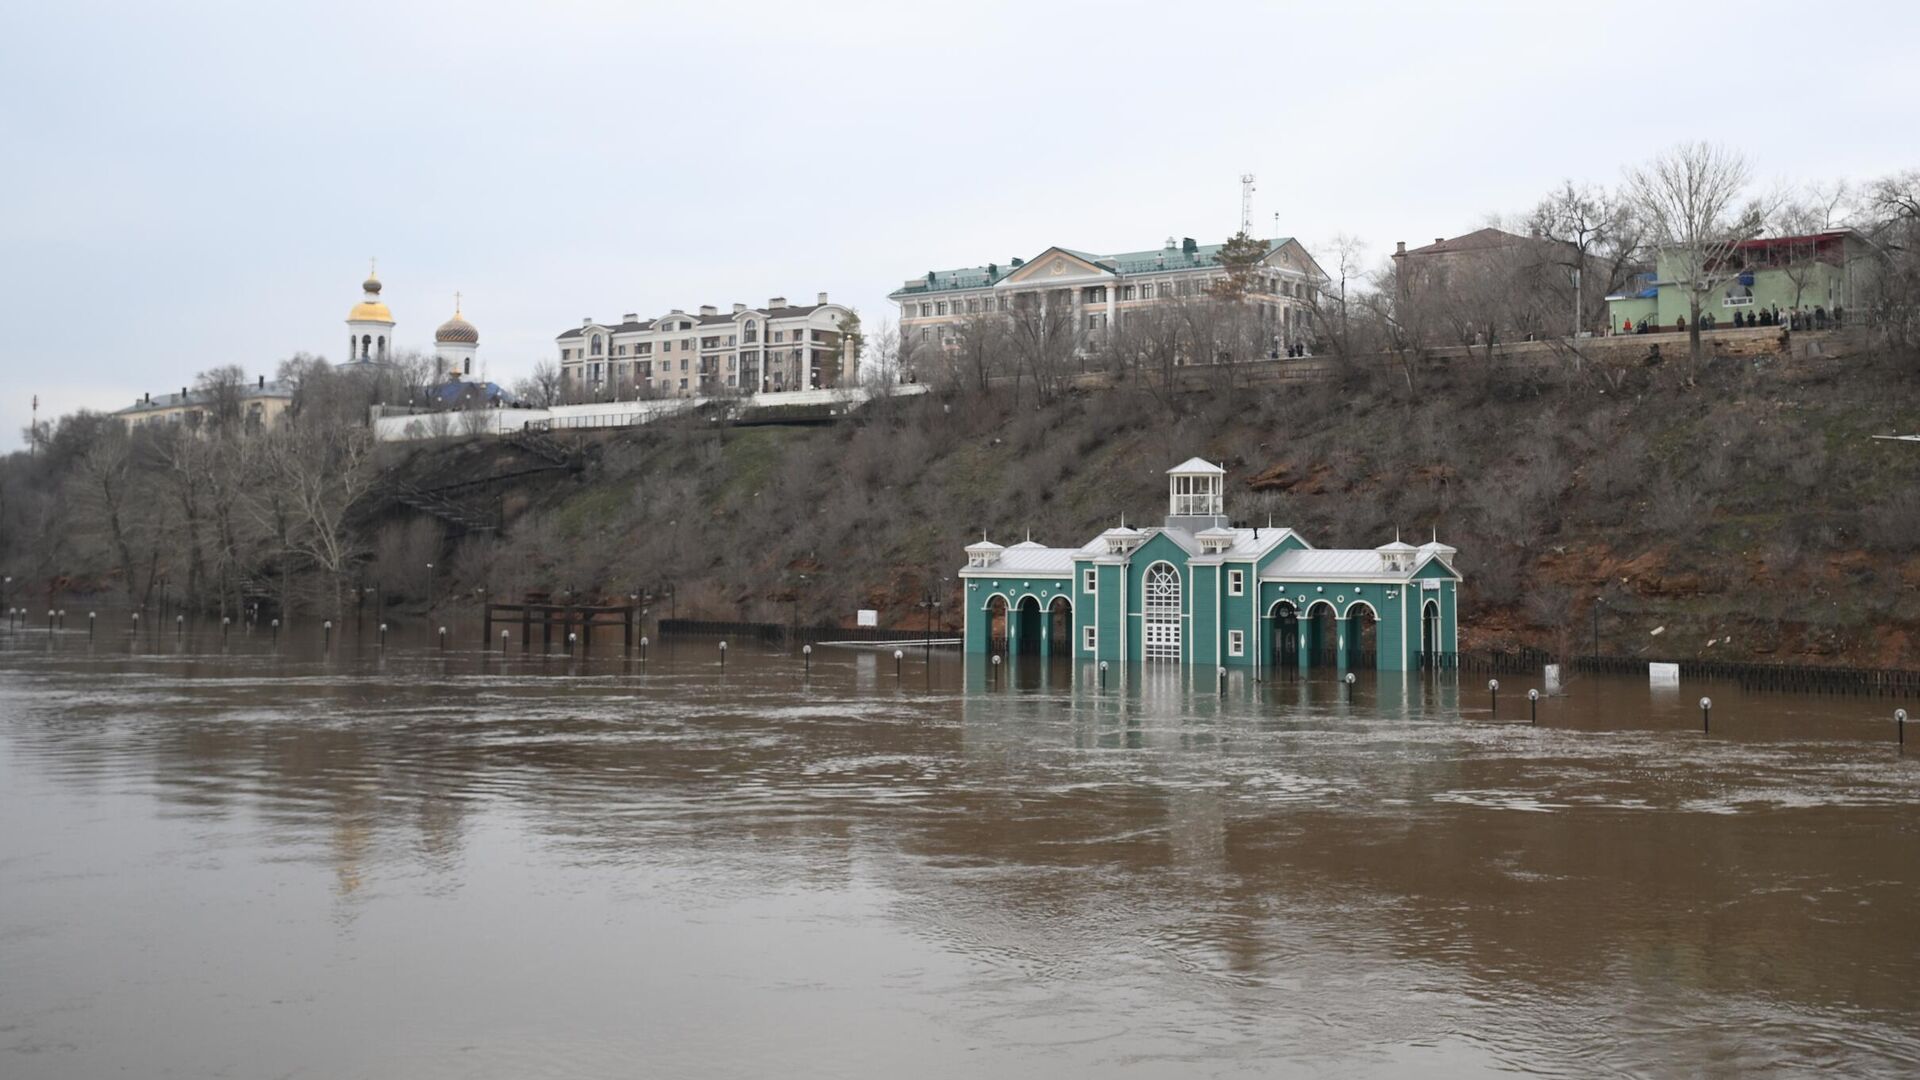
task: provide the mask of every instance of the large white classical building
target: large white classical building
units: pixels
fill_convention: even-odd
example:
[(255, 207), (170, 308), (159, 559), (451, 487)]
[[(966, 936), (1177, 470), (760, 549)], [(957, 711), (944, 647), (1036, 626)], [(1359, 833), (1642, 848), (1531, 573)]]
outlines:
[[(901, 343), (909, 349), (957, 347), (961, 330), (971, 318), (1014, 311), (1018, 304), (1030, 302), (1071, 306), (1073, 332), (1084, 350), (1098, 351), (1114, 331), (1124, 326), (1132, 313), (1148, 307), (1204, 299), (1229, 272), (1219, 259), (1224, 245), (1203, 245), (1169, 237), (1161, 248), (1107, 255), (1054, 246), (1028, 259), (1014, 257), (1006, 263), (933, 271), (907, 281), (889, 296), (900, 306)], [(1309, 333), (1312, 302), (1326, 275), (1296, 238), (1261, 240), (1267, 252), (1258, 261), (1245, 298), (1271, 326), (1274, 346), (1281, 350), (1303, 342)]]
[(556, 337), (565, 395), (576, 400), (612, 400), (668, 396), (689, 397), (729, 393), (756, 393), (836, 388), (855, 384), (858, 342), (845, 331), (852, 309), (830, 302), (822, 291), (814, 304), (793, 304), (777, 296), (758, 309), (736, 302), (727, 313), (713, 306), (701, 306), (695, 314), (678, 309), (648, 320), (630, 312), (611, 325), (589, 317)]

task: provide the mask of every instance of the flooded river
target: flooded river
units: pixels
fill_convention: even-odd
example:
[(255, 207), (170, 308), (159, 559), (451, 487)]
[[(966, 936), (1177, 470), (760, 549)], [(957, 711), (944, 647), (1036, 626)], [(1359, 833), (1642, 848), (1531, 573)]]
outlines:
[[(1754, 695), (1712, 683), (1659, 692), (1631, 679), (1579, 679), (1528, 723), (1527, 677), (1505, 676), (1495, 714), (1482, 676), (1360, 679), (1351, 696), (1329, 676), (1212, 685), (1026, 663), (997, 670), (945, 656), (817, 649), (810, 666), (772, 646), (685, 639), (632, 660), (441, 652), (419, 626), (378, 648), (371, 629), (284, 637), (200, 627), (192, 636), (14, 632), (0, 640), (0, 1077), (668, 1077), (1701, 1076), (1920, 1075), (1920, 743), (1899, 755), (1887, 700)], [(1711, 734), (1700, 732), (1699, 695), (1714, 697)]]

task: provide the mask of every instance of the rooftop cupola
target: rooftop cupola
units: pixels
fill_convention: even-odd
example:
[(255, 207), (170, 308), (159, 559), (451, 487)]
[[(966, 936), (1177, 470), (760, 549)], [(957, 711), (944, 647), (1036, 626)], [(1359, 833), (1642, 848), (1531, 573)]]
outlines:
[(1457, 549), (1437, 540), (1437, 530), (1433, 535), (1433, 539), (1429, 542), (1420, 546), (1417, 550), (1418, 557), (1423, 558), (1429, 555), (1435, 556), (1451, 570), (1453, 566), (1453, 560), (1457, 553)]
[(1104, 543), (1107, 553), (1111, 555), (1128, 555), (1141, 544), (1145, 534), (1139, 530), (1128, 527), (1123, 524), (1102, 533), (1099, 539)]
[(1375, 548), (1381, 559), (1381, 571), (1387, 573), (1407, 573), (1413, 570), (1418, 550), (1411, 545), (1405, 543), (1396, 536), (1395, 541)]
[(1196, 539), (1200, 546), (1202, 554), (1221, 554), (1229, 550), (1234, 544), (1237, 538), (1236, 530), (1223, 526), (1213, 526), (1196, 534)]
[(984, 534), (982, 541), (969, 545), (965, 548), (968, 558), (970, 568), (985, 568), (998, 564), (1004, 547), (987, 540)]
[(1216, 526), (1226, 526), (1223, 504), (1224, 468), (1195, 457), (1169, 470), (1169, 506), (1167, 527), (1197, 532)]

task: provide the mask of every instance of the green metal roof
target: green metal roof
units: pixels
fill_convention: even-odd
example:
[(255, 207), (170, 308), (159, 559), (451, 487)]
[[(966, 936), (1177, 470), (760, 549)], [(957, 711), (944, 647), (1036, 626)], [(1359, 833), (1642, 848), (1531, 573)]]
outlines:
[[(1217, 256), (1225, 244), (1199, 245), (1191, 255), (1179, 248), (1160, 248), (1109, 255), (1100, 255), (1063, 247), (1058, 250), (1117, 273), (1125, 275), (1210, 269), (1218, 266)], [(1001, 281), (1020, 267), (1007, 264), (993, 264), (993, 274), (984, 266), (936, 271), (903, 286), (889, 295), (895, 297), (988, 287)], [(1292, 241), (1289, 236), (1264, 241), (1268, 255)]]

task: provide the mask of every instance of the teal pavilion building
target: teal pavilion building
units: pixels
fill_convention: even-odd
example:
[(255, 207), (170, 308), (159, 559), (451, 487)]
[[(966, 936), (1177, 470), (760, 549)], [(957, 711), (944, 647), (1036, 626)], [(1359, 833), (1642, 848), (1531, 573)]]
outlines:
[(1163, 526), (1140, 529), (1119, 524), (1079, 548), (1052, 548), (1029, 540), (1004, 547), (985, 538), (966, 547), (967, 565), (959, 571), (964, 590), (964, 649), (972, 654), (1070, 656), (1077, 661), (1267, 669), (1318, 666), (1404, 671), (1432, 665), (1457, 653), (1458, 552), (1437, 539), (1417, 547), (1398, 540), (1370, 549), (1320, 549), (1290, 528), (1233, 526), (1224, 511), (1225, 469), (1196, 457), (1169, 470), (1168, 511)]

